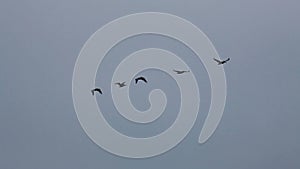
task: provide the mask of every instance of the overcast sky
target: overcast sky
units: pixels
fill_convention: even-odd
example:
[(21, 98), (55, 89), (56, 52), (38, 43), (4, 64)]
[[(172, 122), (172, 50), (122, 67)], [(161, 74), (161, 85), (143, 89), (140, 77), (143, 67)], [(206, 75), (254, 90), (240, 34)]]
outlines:
[[(214, 0), (200, 0), (181, 1), (167, 0), (137, 1), (122, 0), (98, 1), (44, 0), (9, 1), (0, 1), (0, 164), (0, 168), (25, 169), (74, 169), (117, 168), (130, 169), (135, 168), (152, 169), (156, 168), (191, 169), (197, 168), (226, 169), (238, 168), (243, 169), (280, 169), (284, 168), (295, 169), (300, 168), (300, 134), (300, 110), (299, 106), (300, 96), (300, 32), (300, 2), (296, 0), (254, 0), (245, 2), (237, 0), (218, 1)], [(160, 47), (164, 49), (172, 50), (190, 63), (192, 68), (197, 70), (197, 79), (200, 84), (201, 100), (200, 114), (192, 131), (177, 147), (162, 155), (147, 159), (129, 159), (116, 156), (105, 151), (92, 142), (82, 129), (77, 119), (72, 100), (72, 77), (74, 65), (81, 48), (87, 39), (102, 26), (114, 19), (128, 14), (148, 11), (163, 12), (177, 15), (190, 21), (201, 29), (212, 41), (221, 58), (231, 57), (230, 62), (224, 66), (226, 74), (228, 91), (227, 102), (222, 121), (213, 136), (203, 146), (197, 143), (199, 134), (209, 106), (210, 92), (207, 74), (200, 61), (192, 61), (191, 53), (175, 40), (157, 36), (147, 36), (128, 39), (128, 45), (120, 44), (108, 55), (107, 63), (117, 64), (113, 57), (122, 57), (134, 50), (147, 47)], [(178, 110), (177, 106), (167, 105), (166, 115), (155, 125), (139, 128), (116, 116), (104, 115), (116, 129), (129, 135), (138, 136), (152, 135), (162, 131), (170, 125), (175, 116), (169, 113)], [(165, 84), (173, 83), (171, 77), (156, 70), (148, 70), (143, 73), (153, 79), (153, 85), (146, 90), (159, 86), (158, 79), (164, 79)], [(133, 91), (131, 97), (136, 107), (142, 110), (149, 106), (146, 101), (147, 92)], [(97, 77), (110, 78), (109, 65), (103, 64)], [(178, 90), (176, 85), (160, 86), (168, 94)], [(176, 105), (179, 101), (176, 94), (169, 96), (170, 102)], [(108, 105), (102, 109), (110, 109), (112, 105)], [(97, 79), (96, 84), (102, 84)], [(103, 98), (98, 98), (98, 103)]]

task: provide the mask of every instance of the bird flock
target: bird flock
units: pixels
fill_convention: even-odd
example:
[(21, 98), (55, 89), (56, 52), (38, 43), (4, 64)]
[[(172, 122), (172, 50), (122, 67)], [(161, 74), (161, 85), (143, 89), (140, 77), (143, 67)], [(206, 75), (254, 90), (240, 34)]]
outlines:
[[(146, 83), (148, 83), (147, 79), (145, 77), (141, 76), (136, 78), (135, 79), (135, 84), (139, 83), (139, 81)], [(212, 59), (217, 62), (218, 65), (222, 65), (226, 63), (231, 59), (229, 58), (228, 58), (225, 60), (219, 60), (215, 58)], [(174, 72), (179, 75), (186, 73), (188, 73), (191, 71), (189, 70), (177, 70), (173, 69)], [(99, 88), (95, 88), (91, 90), (92, 95), (94, 96), (96, 91), (97, 92), (100, 94), (103, 94), (102, 90)], [(127, 87), (126, 82), (116, 82), (115, 85), (116, 85), (120, 88)]]

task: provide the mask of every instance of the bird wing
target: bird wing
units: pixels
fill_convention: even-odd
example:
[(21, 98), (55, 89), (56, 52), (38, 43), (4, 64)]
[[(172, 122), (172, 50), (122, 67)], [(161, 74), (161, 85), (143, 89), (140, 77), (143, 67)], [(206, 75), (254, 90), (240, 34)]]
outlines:
[(144, 77), (140, 77), (140, 81), (141, 80), (145, 82), (147, 82), (147, 81)]
[(92, 90), (91, 91), (93, 96), (95, 93), (95, 91), (99, 92), (101, 95), (102, 93), (101, 89), (97, 88), (96, 88)]
[(214, 58), (212, 59), (219, 63), (223, 62), (217, 59)]
[(135, 79), (137, 83), (139, 80), (141, 80), (147, 83), (147, 80), (143, 77), (139, 77)]

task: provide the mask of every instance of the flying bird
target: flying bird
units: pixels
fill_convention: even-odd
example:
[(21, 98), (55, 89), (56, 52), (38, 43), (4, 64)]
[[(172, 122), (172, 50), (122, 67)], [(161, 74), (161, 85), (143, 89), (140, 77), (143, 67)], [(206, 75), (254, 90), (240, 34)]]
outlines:
[(219, 64), (217, 65), (221, 65), (224, 64), (230, 60), (230, 58), (227, 59), (222, 61), (215, 58), (212, 58)]
[(123, 82), (121, 83), (119, 82), (114, 84), (119, 86), (119, 88), (125, 87), (127, 85), (125, 83), (127, 82)]
[(100, 88), (96, 88), (92, 90), (91, 91), (93, 96), (95, 93), (96, 92), (100, 92), (98, 93), (103, 94)]
[(180, 74), (191, 72), (188, 70), (189, 71), (181, 70), (173, 70), (175, 73)]
[(146, 84), (147, 82), (146, 78), (145, 78), (141, 76), (141, 77), (136, 78), (135, 81), (136, 85), (138, 82), (139, 80), (140, 82), (140, 80), (145, 82)]

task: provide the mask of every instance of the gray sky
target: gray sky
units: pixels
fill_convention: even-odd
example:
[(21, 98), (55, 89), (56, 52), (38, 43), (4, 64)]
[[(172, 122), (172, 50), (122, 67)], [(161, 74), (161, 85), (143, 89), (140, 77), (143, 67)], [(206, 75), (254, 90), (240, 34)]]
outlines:
[[(0, 153), (0, 168), (27, 169), (104, 168), (170, 168), (179, 169), (183, 168), (264, 169), (299, 168), (300, 142), (299, 130), (300, 126), (299, 90), (300, 82), (300, 25), (299, 21), (300, 11), (300, 2), (295, 0), (280, 1), (276, 0), (255, 0), (244, 2), (236, 0), (221, 1), (211, 0), (200, 1), (196, 0), (184, 1), (165, 0), (139, 1), (88, 1), (48, 0), (8, 1), (0, 1)], [(174, 14), (189, 20), (207, 34), (222, 58), (231, 57), (231, 62), (225, 66), (228, 90), (227, 101), (222, 121), (213, 136), (203, 145), (196, 144), (209, 104), (209, 85), (206, 72), (201, 64), (188, 59), (189, 53), (183, 49), (176, 51), (196, 66), (199, 65), (198, 82), (200, 81), (201, 103), (201, 112), (192, 131), (177, 147), (162, 155), (147, 159), (127, 159), (110, 154), (100, 148), (89, 139), (82, 129), (77, 119), (73, 106), (71, 89), (73, 68), (80, 50), (87, 39), (98, 29), (110, 21), (124, 15), (147, 11), (154, 11)], [(115, 55), (138, 48), (156, 45), (166, 49), (179, 49), (176, 42), (169, 39), (159, 39), (159, 37), (141, 37), (128, 40), (129, 47), (124, 48), (121, 44), (115, 48)], [(107, 116), (118, 130), (135, 136), (150, 135), (166, 128), (172, 118), (167, 118), (167, 123), (161, 122), (148, 128), (134, 129), (134, 125), (128, 124), (124, 129), (125, 121)], [(148, 108), (146, 103), (137, 98), (139, 91), (133, 91), (132, 96), (136, 106), (141, 109)], [(155, 71), (152, 76), (157, 78), (167, 76)], [(169, 91), (177, 91), (176, 84)], [(143, 72), (149, 75), (149, 71)]]

